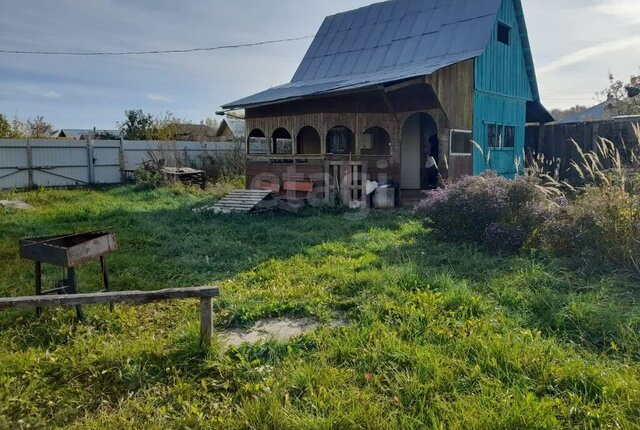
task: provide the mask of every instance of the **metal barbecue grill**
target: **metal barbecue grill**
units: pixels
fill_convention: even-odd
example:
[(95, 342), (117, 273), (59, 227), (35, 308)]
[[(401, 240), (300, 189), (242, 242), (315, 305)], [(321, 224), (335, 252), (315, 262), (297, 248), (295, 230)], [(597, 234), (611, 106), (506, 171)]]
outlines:
[[(104, 290), (109, 292), (109, 279), (105, 255), (118, 250), (118, 245), (115, 237), (112, 233), (105, 231), (82, 233), (26, 239), (20, 240), (20, 257), (35, 261), (35, 285), (36, 295), (61, 294), (77, 294), (76, 268), (85, 263), (100, 259)], [(63, 268), (64, 275), (62, 280), (58, 281), (52, 289), (42, 290), (42, 268), (45, 263)], [(83, 314), (80, 306), (75, 306), (79, 321), (83, 319)], [(37, 308), (37, 314), (41, 315), (41, 309)]]

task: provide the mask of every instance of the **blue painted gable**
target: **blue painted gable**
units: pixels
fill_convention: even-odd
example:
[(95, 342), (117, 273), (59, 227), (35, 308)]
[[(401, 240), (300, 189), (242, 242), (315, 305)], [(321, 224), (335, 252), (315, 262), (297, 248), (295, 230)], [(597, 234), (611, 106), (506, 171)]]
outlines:
[[(513, 0), (503, 0), (491, 36), (484, 53), (476, 59), (476, 69), (475, 74), (476, 90), (511, 97), (516, 97), (528, 100), (533, 100), (533, 93), (522, 40), (520, 27), (516, 13), (516, 9)], [(497, 40), (498, 23), (506, 24), (511, 28), (510, 33), (511, 45), (506, 45)]]
[[(474, 174), (478, 174), (486, 170), (493, 170), (503, 175), (511, 177), (515, 175), (518, 164), (524, 159), (525, 130), (527, 117), (527, 102), (537, 100), (537, 88), (532, 67), (526, 30), (519, 0), (503, 0), (486, 50), (475, 62), (474, 126), (473, 131), (474, 139), (483, 150), (476, 149), (474, 156)], [(504, 130), (504, 126), (515, 127), (515, 142), (512, 148), (494, 146), (489, 143), (489, 129), (492, 125), (498, 130)], [(510, 44), (506, 45), (498, 40), (498, 28), (501, 23), (510, 27)]]

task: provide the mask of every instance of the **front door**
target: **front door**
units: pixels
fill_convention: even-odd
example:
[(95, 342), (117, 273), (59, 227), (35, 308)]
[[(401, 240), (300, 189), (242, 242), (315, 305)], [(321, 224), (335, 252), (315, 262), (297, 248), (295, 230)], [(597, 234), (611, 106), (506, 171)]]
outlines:
[(437, 151), (437, 126), (432, 117), (425, 113), (416, 113), (407, 119), (403, 125), (402, 134), (401, 159), (401, 188), (407, 190), (416, 190), (425, 189), (423, 170), (428, 156), (433, 155), (436, 161), (438, 160), (438, 154), (431, 151)]
[(402, 134), (401, 161), (401, 185), (402, 189), (412, 190), (416, 190), (420, 189), (421, 155), (421, 140), (420, 119), (419, 115), (414, 115), (405, 122)]

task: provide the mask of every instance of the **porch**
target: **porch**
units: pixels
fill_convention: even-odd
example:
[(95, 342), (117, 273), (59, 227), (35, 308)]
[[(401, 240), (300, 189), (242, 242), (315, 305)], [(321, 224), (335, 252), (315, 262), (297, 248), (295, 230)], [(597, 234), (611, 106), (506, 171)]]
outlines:
[[(404, 194), (415, 196), (411, 191), (426, 189), (423, 167), (432, 156), (444, 177), (456, 177), (471, 173), (471, 128), (473, 107), (471, 89), (461, 85), (455, 88), (444, 84), (451, 79), (448, 70), (436, 75), (352, 93), (334, 95), (246, 109), (248, 162), (246, 173), (246, 188), (251, 189), (267, 188), (282, 193), (287, 183), (313, 183), (313, 193), (307, 197), (317, 199), (327, 199), (338, 193), (345, 203), (367, 205), (365, 188), (367, 180), (382, 183), (392, 182), (400, 189), (396, 201)], [(472, 64), (462, 64), (452, 70), (462, 76), (469, 76)], [(462, 156), (468, 162), (460, 162)]]

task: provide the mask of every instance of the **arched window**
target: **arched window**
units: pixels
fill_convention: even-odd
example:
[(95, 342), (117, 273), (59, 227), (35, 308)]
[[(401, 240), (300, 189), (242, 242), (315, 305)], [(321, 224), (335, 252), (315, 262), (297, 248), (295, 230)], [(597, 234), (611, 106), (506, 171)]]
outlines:
[(260, 155), (268, 153), (268, 140), (265, 135), (264, 132), (259, 129), (255, 129), (251, 131), (248, 137), (247, 144), (248, 153), (251, 154), (260, 154)]
[(321, 154), (321, 139), (319, 134), (316, 129), (310, 126), (304, 126), (300, 131), (297, 136), (297, 154)]
[(272, 141), (273, 145), (272, 152), (274, 154), (278, 154), (291, 155), (293, 152), (293, 141), (290, 133), (286, 129), (282, 128), (277, 128), (274, 132), (272, 136)]
[(361, 154), (366, 155), (390, 155), (390, 149), (391, 139), (389, 133), (384, 129), (380, 127), (371, 127), (364, 132), (362, 137)]
[(332, 154), (351, 154), (355, 145), (355, 137), (353, 132), (349, 128), (342, 126), (333, 127), (328, 133), (327, 138), (327, 153)]

